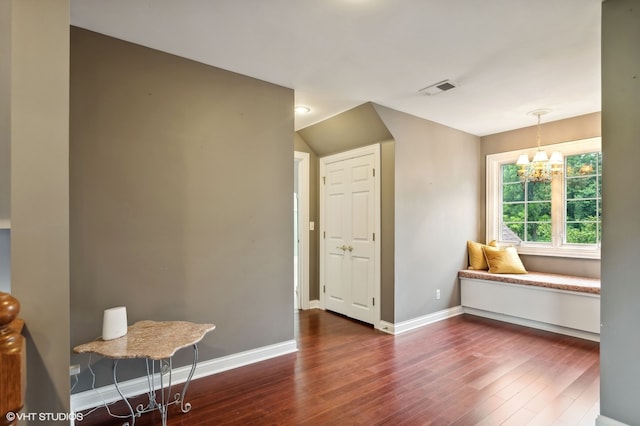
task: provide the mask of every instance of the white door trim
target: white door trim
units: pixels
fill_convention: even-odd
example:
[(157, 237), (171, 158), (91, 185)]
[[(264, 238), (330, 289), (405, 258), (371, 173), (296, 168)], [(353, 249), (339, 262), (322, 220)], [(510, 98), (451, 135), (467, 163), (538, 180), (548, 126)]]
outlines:
[(309, 153), (304, 152), (294, 151), (294, 163), (298, 168), (298, 198), (299, 202), (298, 211), (298, 222), (300, 225), (299, 235), (300, 241), (300, 252), (298, 256), (298, 270), (300, 273), (301, 281), (299, 287), (299, 306), (303, 309), (310, 309), (309, 294), (309, 231), (310, 233), (309, 210), (310, 199), (309, 192), (309, 182), (310, 157)]
[(374, 316), (373, 321), (374, 328), (380, 328), (381, 318), (380, 308), (381, 304), (380, 296), (381, 292), (380, 275), (380, 265), (381, 261), (380, 252), (381, 243), (380, 221), (381, 199), (380, 194), (381, 190), (380, 179), (380, 143), (371, 145), (340, 153), (319, 158), (319, 175), (320, 215), (319, 220), (322, 227), (319, 234), (320, 244), (320, 305), (323, 310), (326, 306), (324, 289), (325, 275), (325, 252), (324, 225), (326, 221), (324, 217), (325, 203), (325, 193), (323, 185), (323, 179), (327, 165), (334, 162), (373, 154), (374, 158), (374, 167), (376, 175), (374, 181), (374, 228), (375, 236), (374, 255), (375, 259), (374, 276), (374, 291), (375, 303), (373, 307)]

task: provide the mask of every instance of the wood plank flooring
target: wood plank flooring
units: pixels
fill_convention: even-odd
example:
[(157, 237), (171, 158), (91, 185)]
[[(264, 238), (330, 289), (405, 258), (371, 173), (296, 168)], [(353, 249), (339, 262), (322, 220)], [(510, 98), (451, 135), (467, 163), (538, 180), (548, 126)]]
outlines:
[[(296, 336), (299, 352), (193, 381), (186, 398), (192, 405), (192, 411), (183, 415), (173, 406), (169, 413), (169, 425), (509, 425), (594, 425), (599, 407), (599, 343), (593, 342), (467, 315), (459, 316), (392, 337), (369, 326), (320, 309), (296, 313)], [(84, 418), (79, 426), (122, 424), (122, 420), (108, 419), (103, 408)], [(158, 413), (150, 413), (136, 420), (136, 425), (161, 424)], [(125, 412), (116, 405), (115, 411)]]

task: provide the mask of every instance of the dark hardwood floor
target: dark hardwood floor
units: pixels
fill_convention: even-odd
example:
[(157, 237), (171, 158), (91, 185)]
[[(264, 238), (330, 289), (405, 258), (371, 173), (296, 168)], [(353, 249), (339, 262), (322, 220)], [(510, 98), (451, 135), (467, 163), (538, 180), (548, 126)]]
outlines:
[[(387, 335), (361, 323), (322, 310), (309, 310), (296, 313), (296, 334), (299, 352), (196, 380), (192, 383), (186, 398), (192, 405), (192, 411), (183, 415), (173, 406), (169, 413), (169, 425), (514, 425), (594, 425), (598, 412), (599, 390), (599, 347), (598, 343), (466, 315), (455, 317), (396, 336)], [(81, 426), (123, 424), (106, 417), (103, 407), (77, 424)], [(160, 416), (152, 412), (136, 420), (136, 425), (160, 424)]]

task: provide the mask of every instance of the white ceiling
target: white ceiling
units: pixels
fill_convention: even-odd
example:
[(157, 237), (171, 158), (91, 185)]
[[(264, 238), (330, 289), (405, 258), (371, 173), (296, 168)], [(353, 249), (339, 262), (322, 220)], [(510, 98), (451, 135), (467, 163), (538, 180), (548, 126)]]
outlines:
[[(296, 104), (308, 105), (313, 112), (296, 116), (296, 131), (366, 102), (370, 101), (480, 136), (536, 124), (536, 118), (526, 113), (541, 108), (551, 109), (544, 122), (600, 111), (600, 0), (181, 0), (71, 0), (71, 24), (77, 26), (294, 89)], [(457, 85), (456, 89), (433, 96), (421, 95), (419, 89), (448, 78)]]

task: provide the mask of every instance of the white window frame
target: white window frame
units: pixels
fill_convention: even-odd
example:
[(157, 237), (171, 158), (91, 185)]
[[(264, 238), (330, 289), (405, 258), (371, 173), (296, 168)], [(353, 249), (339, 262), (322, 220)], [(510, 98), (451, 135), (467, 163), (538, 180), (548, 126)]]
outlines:
[[(536, 148), (531, 148), (520, 150), (486, 155), (486, 241), (495, 240), (499, 242), (501, 215), (501, 186), (502, 164), (514, 164), (520, 154), (527, 154), (530, 158), (535, 154)], [(519, 254), (580, 258), (600, 259), (600, 244), (594, 245), (563, 244), (561, 237), (558, 242), (548, 243), (542, 243), (524, 242), (517, 247)], [(592, 152), (601, 152), (601, 137), (592, 138), (544, 146), (540, 147), (548, 152), (559, 151), (565, 156), (581, 154)], [(565, 210), (564, 177), (562, 177), (564, 184), (560, 185), (562, 193), (561, 197), (562, 203), (561, 209)], [(562, 213), (562, 218), (552, 217), (552, 221), (560, 220), (564, 224), (566, 215)], [(556, 205), (551, 207), (556, 210)]]

